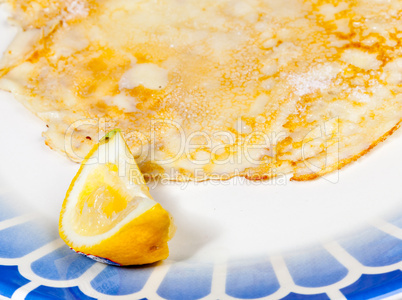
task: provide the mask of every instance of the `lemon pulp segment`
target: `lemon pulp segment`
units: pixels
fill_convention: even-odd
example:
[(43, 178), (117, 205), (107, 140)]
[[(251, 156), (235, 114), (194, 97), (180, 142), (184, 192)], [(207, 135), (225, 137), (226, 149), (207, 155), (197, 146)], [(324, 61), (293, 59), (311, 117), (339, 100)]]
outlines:
[(119, 222), (138, 206), (138, 197), (132, 197), (125, 188), (119, 179), (117, 172), (117, 166), (113, 164), (106, 164), (108, 165), (98, 167), (94, 172), (89, 175), (79, 196), (75, 214), (74, 227), (75, 231), (82, 235), (94, 235), (103, 233), (109, 230)]

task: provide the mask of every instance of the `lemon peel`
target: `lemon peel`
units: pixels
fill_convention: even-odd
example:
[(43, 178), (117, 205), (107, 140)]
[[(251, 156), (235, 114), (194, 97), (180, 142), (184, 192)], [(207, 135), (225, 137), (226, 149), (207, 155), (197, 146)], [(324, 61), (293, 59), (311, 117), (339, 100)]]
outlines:
[(67, 192), (61, 210), (59, 222), (59, 232), (60, 236), (70, 248), (95, 260), (111, 264), (122, 265), (135, 265), (148, 264), (167, 258), (169, 254), (168, 242), (173, 236), (175, 229), (171, 215), (158, 203), (152, 199), (143, 177), (119, 130), (114, 130), (107, 133), (89, 153), (82, 163)]

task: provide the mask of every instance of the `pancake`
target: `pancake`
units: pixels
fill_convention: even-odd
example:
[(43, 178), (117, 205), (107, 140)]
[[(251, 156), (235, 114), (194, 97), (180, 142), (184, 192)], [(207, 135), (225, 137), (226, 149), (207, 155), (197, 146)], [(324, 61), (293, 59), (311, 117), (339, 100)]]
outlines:
[(22, 29), (0, 60), (0, 88), (7, 90), (47, 124), (48, 129), (44, 134), (46, 144), (75, 161), (81, 161), (93, 145), (109, 130), (120, 128), (143, 173), (150, 177), (161, 177), (177, 181), (216, 179), (228, 179), (234, 176), (245, 176), (250, 179), (259, 180), (290, 173), (293, 180), (309, 180), (338, 169), (362, 156), (397, 129), (402, 117), (402, 24), (401, 20), (402, 4), (399, 0), (382, 1), (360, 0), (355, 1), (249, 0), (197, 1), (193, 0), (159, 1), (83, 1), (7, 0), (11, 21)]

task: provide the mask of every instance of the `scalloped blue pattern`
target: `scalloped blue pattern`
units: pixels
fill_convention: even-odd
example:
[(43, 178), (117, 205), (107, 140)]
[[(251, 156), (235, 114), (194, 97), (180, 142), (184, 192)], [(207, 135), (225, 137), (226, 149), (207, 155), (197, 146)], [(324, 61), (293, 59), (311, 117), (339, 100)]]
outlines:
[(19, 273), (18, 268), (17, 266), (0, 266), (0, 295), (10, 298), (17, 289), (26, 284), (30, 281), (25, 278)]
[(290, 293), (290, 294), (280, 300), (326, 300), (331, 299), (325, 294), (307, 295), (294, 293)]
[(353, 284), (341, 290), (347, 299), (369, 299), (377, 297), (390, 292), (400, 290), (402, 286), (402, 272), (398, 270), (391, 272), (382, 274), (372, 275), (368, 275), (364, 274)]
[(158, 295), (165, 299), (184, 299), (193, 300), (202, 298), (210, 294), (211, 289), (213, 265), (206, 263), (177, 263), (171, 267), (161, 283), (157, 291)]
[(228, 263), (226, 279), (226, 294), (235, 298), (244, 299), (252, 299), (266, 297), (277, 291), (280, 287), (276, 274), (268, 257), (262, 257), (258, 260), (253, 260), (241, 262), (236, 261), (232, 261)]
[(348, 274), (348, 270), (340, 263), (326, 250), (320, 246), (316, 246), (284, 257), (289, 271), (295, 283), (300, 286), (313, 288), (318, 287), (323, 287), (331, 285), (343, 279)]
[[(9, 298), (15, 294), (24, 295), (25, 299), (101, 299), (107, 296), (124, 296), (134, 299), (224, 299), (229, 296), (233, 299), (263, 299), (306, 300), (337, 299), (341, 294), (347, 299), (382, 299), (386, 296), (402, 292), (402, 216), (385, 221), (387, 228), (368, 226), (352, 234), (325, 245), (317, 245), (279, 255), (281, 263), (268, 256), (255, 257), (241, 260), (228, 258), (226, 262), (219, 265), (209, 262), (184, 261), (180, 262), (169, 261), (159, 264), (137, 267), (118, 267), (102, 264), (75, 253), (60, 241), (55, 231), (50, 231), (40, 218), (34, 219), (28, 215), (19, 215), (0, 202), (0, 229), (0, 263), (0, 295)], [(390, 232), (388, 228), (393, 228), (394, 232)]]
[(56, 280), (67, 280), (79, 278), (83, 273), (95, 263), (95, 261), (90, 260), (73, 252), (70, 248), (65, 245), (48, 254), (35, 261), (31, 264), (31, 268), (33, 272), (39, 276), (47, 279)]
[[(127, 267), (123, 268), (114, 266), (107, 266), (104, 270), (97, 275), (90, 283), (93, 288), (103, 294), (108, 295), (127, 295), (135, 293), (141, 291), (148, 279), (154, 268), (148, 266), (142, 267), (133, 267), (131, 268)], [(131, 275), (135, 274), (135, 276)]]
[(0, 231), (0, 245), (7, 245), (7, 247), (0, 247), (0, 257), (5, 258), (17, 258), (22, 257), (44, 245), (48, 243), (55, 238), (40, 230), (40, 229), (35, 222), (31, 221), (25, 223), (16, 225), (14, 226)]
[(34, 290), (29, 293), (25, 299), (30, 300), (52, 300), (56, 299), (73, 300), (93, 300), (96, 298), (89, 297), (83, 293), (80, 289), (76, 287), (66, 288), (57, 288), (45, 286), (40, 286)]
[(346, 238), (340, 241), (340, 244), (361, 263), (365, 266), (376, 267), (386, 266), (400, 262), (402, 259), (402, 241), (395, 237), (389, 235), (375, 228), (371, 227), (357, 232), (351, 237)]

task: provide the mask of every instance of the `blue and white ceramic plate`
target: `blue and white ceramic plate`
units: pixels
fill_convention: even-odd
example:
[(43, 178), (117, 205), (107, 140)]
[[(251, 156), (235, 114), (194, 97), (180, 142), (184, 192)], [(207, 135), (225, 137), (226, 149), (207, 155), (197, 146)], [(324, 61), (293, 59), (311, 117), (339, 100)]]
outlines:
[[(301, 183), (290, 182), (284, 177), (272, 181), (255, 183), (237, 179), (221, 183), (173, 184), (150, 186), (152, 195), (174, 215), (178, 229), (176, 235), (170, 243), (171, 254), (168, 260), (150, 266), (123, 268), (105, 265), (74, 253), (58, 238), (58, 215), (65, 192), (78, 167), (45, 146), (39, 132), (45, 130), (44, 125), (13, 99), (11, 95), (0, 92), (1, 167), (0, 171), (0, 298), (25, 299), (243, 299), (402, 299), (402, 185), (402, 135), (398, 133), (370, 154), (346, 169), (316, 181)], [(4, 16), (0, 17), (1, 52), (13, 36), (13, 30), (5, 25)]]

